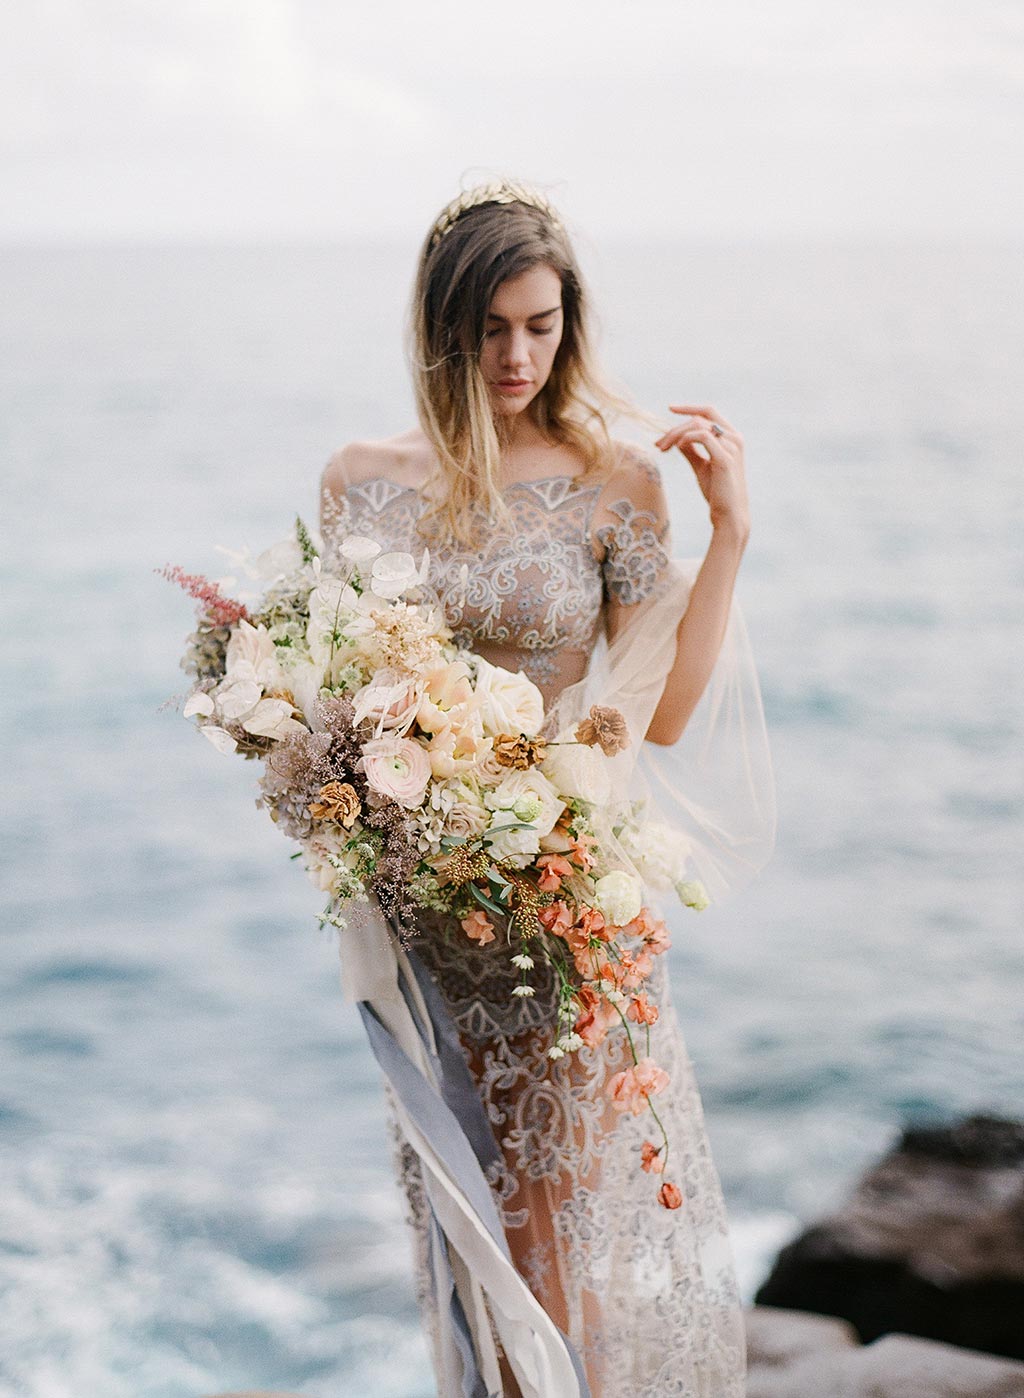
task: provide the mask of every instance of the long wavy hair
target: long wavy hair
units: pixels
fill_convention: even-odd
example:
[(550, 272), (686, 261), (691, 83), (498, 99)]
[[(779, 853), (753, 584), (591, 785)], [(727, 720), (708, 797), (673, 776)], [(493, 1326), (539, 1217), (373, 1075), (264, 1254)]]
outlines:
[[(442, 215), (426, 237), (420, 253), (407, 324), (408, 351), (419, 423), (437, 455), (431, 497), (419, 523), (424, 536), (444, 534), (470, 545), (474, 510), (481, 506), (492, 521), (508, 520), (507, 506), (500, 491), (501, 429), (492, 411), (488, 386), (479, 365), (491, 300), (501, 283), (545, 263), (560, 277), (564, 328), (548, 379), (526, 409), (548, 442), (576, 448), (585, 463), (580, 479), (591, 480), (607, 469), (613, 456), (609, 422), (622, 414), (652, 424), (656, 420), (607, 383), (594, 358), (591, 300), (566, 231), (555, 211), (517, 201), (477, 203), (456, 215), (439, 238)], [(537, 203), (550, 208), (542, 195)]]

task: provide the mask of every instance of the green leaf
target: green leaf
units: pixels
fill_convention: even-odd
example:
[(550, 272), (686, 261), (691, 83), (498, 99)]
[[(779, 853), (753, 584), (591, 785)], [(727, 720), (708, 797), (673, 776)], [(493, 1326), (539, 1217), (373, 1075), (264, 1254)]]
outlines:
[(474, 884), (470, 884), (469, 887), (473, 896), (481, 905), (502, 917), (506, 915), (507, 909), (499, 905), (482, 893), (478, 887)]

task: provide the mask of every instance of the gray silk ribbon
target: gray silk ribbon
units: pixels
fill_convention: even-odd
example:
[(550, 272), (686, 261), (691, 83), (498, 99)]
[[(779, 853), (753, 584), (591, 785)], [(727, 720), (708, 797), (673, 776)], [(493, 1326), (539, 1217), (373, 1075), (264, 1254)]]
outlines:
[[(373, 1054), (406, 1112), (464, 1194), (484, 1227), (505, 1256), (510, 1257), (504, 1230), (485, 1173), (502, 1159), (482, 1102), (463, 1055), (456, 1026), (436, 986), (414, 952), (406, 949), (405, 958), (414, 978), (419, 999), (400, 975), (400, 989), (437, 1080), (436, 1088), (407, 1055), (369, 1001), (357, 1002)], [(430, 1205), (429, 1242), (433, 1289), (442, 1326), (461, 1367), (461, 1398), (501, 1398), (488, 1392), (472, 1339), (472, 1334), (455, 1282), (446, 1238), (427, 1191)], [(589, 1389), (580, 1359), (569, 1338), (558, 1328), (578, 1381), (580, 1398), (589, 1398)], [(422, 1023), (421, 1006), (426, 1008), (430, 1025)]]

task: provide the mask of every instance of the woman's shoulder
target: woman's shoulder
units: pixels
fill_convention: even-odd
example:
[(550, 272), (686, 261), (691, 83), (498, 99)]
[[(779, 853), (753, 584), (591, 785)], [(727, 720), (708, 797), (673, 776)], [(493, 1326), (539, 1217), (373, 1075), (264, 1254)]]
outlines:
[(662, 515), (666, 508), (662, 474), (653, 450), (633, 442), (612, 439), (610, 459), (603, 479), (600, 504), (607, 508), (613, 508), (619, 500), (626, 500), (635, 508)]
[(420, 429), (416, 428), (390, 438), (358, 440), (347, 443), (332, 454), (323, 470), (321, 486), (324, 494), (340, 497), (348, 487), (377, 478), (384, 478), (401, 485), (415, 486), (422, 480), (429, 457), (426, 441)]

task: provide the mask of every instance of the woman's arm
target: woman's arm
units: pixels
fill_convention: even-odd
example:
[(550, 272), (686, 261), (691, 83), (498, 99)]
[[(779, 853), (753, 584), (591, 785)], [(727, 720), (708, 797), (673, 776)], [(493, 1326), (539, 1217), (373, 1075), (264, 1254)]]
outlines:
[[(713, 532), (707, 553), (696, 577), (686, 611), (677, 628), (677, 654), (645, 739), (667, 746), (677, 742), (705, 690), (723, 643), (736, 577), (749, 534), (749, 507), (745, 480), (742, 436), (711, 406), (674, 405), (670, 411), (692, 415), (692, 420), (665, 433), (656, 444), (663, 452), (676, 445), (690, 463), (709, 508)], [(703, 446), (706, 455), (696, 449)]]

